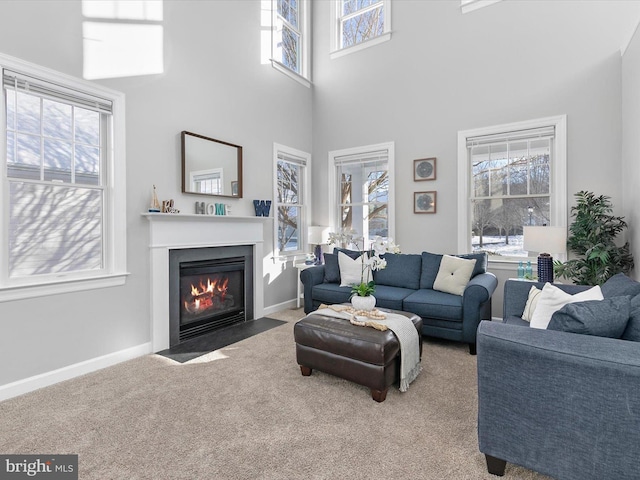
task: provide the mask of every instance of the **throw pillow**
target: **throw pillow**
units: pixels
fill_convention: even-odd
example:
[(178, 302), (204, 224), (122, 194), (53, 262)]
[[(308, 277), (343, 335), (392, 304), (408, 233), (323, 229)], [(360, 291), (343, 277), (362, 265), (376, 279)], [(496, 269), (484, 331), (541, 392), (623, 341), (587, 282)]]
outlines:
[(337, 254), (332, 254), (328, 253), (323, 255), (324, 261), (324, 283), (340, 283), (340, 273)]
[(488, 254), (485, 252), (481, 253), (475, 253), (456, 255), (457, 257), (465, 259), (475, 259), (476, 261), (471, 278), (472, 278), (479, 274), (487, 272)]
[(342, 252), (344, 253), (351, 258), (354, 259), (358, 258), (361, 254), (362, 252), (356, 250), (352, 250), (340, 248), (338, 247), (334, 247), (334, 254), (339, 254), (337, 253)]
[(462, 296), (464, 292), (465, 288), (471, 277), (476, 261), (475, 259), (472, 260), (459, 258), (454, 256), (444, 255), (441, 260), (439, 270), (433, 285), (433, 289), (444, 292)]
[(629, 321), (624, 332), (621, 337), (624, 340), (640, 342), (640, 295), (636, 295), (630, 299), (630, 316)]
[[(360, 257), (353, 259), (341, 251), (338, 254), (338, 259), (341, 281), (340, 286), (350, 286), (361, 283), (362, 275), (363, 261)], [(368, 260), (368, 256), (365, 252), (364, 262)], [(368, 278), (364, 278), (364, 282), (368, 282)]]
[(529, 292), (527, 301), (522, 315), (522, 319), (526, 321), (530, 322), (538, 302), (539, 296), (541, 294), (542, 290), (534, 286), (532, 286)]
[(618, 296), (628, 296), (626, 295), (634, 296), (640, 294), (640, 283), (630, 278), (621, 272), (608, 279), (605, 283), (601, 285), (602, 295), (606, 298)]
[(553, 314), (547, 329), (589, 335), (613, 338), (620, 338), (625, 330), (629, 320), (630, 296), (619, 296), (597, 301), (588, 301), (571, 303), (564, 306)]
[(592, 287), (591, 289), (572, 295), (565, 292), (550, 283), (546, 283), (543, 288), (532, 316), (530, 323), (531, 328), (546, 329), (554, 312), (558, 311), (566, 304), (590, 300), (602, 300), (603, 298), (601, 290), (599, 286)]
[(433, 289), (434, 282), (438, 273), (443, 255), (439, 254), (434, 254), (427, 252), (422, 252), (422, 268), (420, 280), (420, 289)]

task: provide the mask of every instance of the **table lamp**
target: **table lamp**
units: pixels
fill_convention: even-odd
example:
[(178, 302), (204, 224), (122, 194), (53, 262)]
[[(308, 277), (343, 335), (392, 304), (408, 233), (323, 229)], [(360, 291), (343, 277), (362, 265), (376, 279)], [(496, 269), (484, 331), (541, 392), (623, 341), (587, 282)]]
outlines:
[(323, 262), (323, 256), (322, 245), (328, 242), (328, 237), (329, 227), (319, 226), (310, 226), (308, 229), (308, 243), (311, 245), (315, 245), (314, 254), (316, 259), (315, 262), (316, 265), (321, 265)]
[(529, 252), (539, 253), (537, 261), (538, 267), (538, 281), (543, 282), (554, 282), (553, 265), (553, 258), (550, 254), (562, 254), (566, 252), (566, 238), (567, 236), (566, 227), (538, 226), (524, 226), (524, 244), (523, 249)]

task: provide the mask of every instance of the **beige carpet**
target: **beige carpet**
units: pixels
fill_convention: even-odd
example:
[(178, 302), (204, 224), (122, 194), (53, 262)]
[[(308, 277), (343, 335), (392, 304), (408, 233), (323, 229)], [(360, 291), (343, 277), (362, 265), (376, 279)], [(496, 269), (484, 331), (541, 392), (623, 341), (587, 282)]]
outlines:
[[(286, 320), (286, 324), (184, 364), (156, 355), (150, 355), (0, 403), (0, 452), (27, 454), (79, 453), (80, 479), (111, 480), (156, 479), (368, 479), (372, 478), (435, 479), (498, 479), (486, 472), (484, 458), (477, 448), (476, 358), (469, 355), (466, 345), (430, 340), (425, 341), (422, 360), (423, 371), (405, 394), (392, 387), (384, 403), (375, 403), (364, 387), (315, 371), (311, 377), (302, 377), (295, 359), (293, 323), (304, 315), (301, 310), (285, 310), (270, 317)], [(535, 480), (548, 478), (508, 463), (504, 479)]]

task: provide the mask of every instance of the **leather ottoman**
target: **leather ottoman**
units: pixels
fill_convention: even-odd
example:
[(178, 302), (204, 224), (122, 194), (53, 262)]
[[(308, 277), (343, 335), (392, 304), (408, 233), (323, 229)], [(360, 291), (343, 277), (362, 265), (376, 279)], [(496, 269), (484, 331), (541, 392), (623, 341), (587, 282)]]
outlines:
[[(370, 388), (372, 398), (378, 402), (384, 402), (390, 384), (399, 383), (400, 371), (400, 345), (392, 330), (380, 331), (373, 328), (353, 325), (347, 320), (313, 313), (298, 321), (294, 326), (294, 337), (296, 344), (296, 357), (303, 376), (311, 375), (313, 368)], [(420, 337), (420, 356), (422, 352), (422, 319), (417, 314), (386, 309), (381, 310), (403, 315), (411, 319)]]

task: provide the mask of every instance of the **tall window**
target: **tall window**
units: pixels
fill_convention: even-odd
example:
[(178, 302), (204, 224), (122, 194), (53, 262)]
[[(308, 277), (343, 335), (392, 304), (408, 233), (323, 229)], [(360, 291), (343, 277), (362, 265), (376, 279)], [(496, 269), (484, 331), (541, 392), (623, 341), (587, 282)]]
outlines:
[(277, 220), (277, 227), (275, 231), (275, 248), (278, 255), (298, 254), (306, 251), (306, 233), (308, 225), (307, 205), (309, 201), (308, 182), (307, 176), (310, 165), (310, 154), (281, 145), (274, 144), (274, 153), (276, 184), (276, 190), (274, 194), (275, 202), (275, 213)]
[(461, 230), (464, 236), (460, 241), (461, 250), (486, 251), (490, 254), (503, 257), (526, 257), (529, 253), (523, 250), (523, 226), (528, 225), (543, 225), (566, 226), (566, 138), (565, 116), (515, 124), (492, 127), (475, 131), (459, 132), (459, 143), (461, 158), (461, 176), (465, 175), (465, 199), (461, 202), (466, 208), (464, 214), (467, 223)]
[(367, 241), (376, 236), (393, 237), (394, 233), (393, 211), (394, 203), (393, 181), (394, 143), (382, 144), (330, 152), (329, 157), (331, 177), (329, 186), (333, 187), (331, 206), (334, 216), (333, 229), (354, 230)]
[[(273, 18), (272, 39), (272, 57), (274, 66), (287, 74), (291, 72), (304, 79), (309, 80), (309, 22), (309, 5), (308, 0), (273, 0), (272, 14)], [(309, 82), (301, 82), (307, 84)]]
[(346, 53), (357, 49), (352, 48), (357, 46), (365, 47), (390, 39), (390, 0), (335, 0), (332, 4), (332, 46), (331, 50), (334, 54), (339, 52)]
[(21, 285), (38, 285), (113, 275), (124, 268), (124, 223), (115, 226), (116, 219), (124, 220), (124, 203), (114, 195), (123, 195), (124, 171), (123, 158), (115, 160), (114, 109), (120, 108), (121, 96), (101, 88), (92, 89), (91, 84), (45, 71), (38, 72), (38, 67), (27, 64), (10, 65), (13, 61), (0, 58), (3, 78), (2, 108), (6, 143), (3, 154), (2, 191), (8, 203), (4, 213), (2, 227), (6, 241), (1, 253), (0, 288)]

